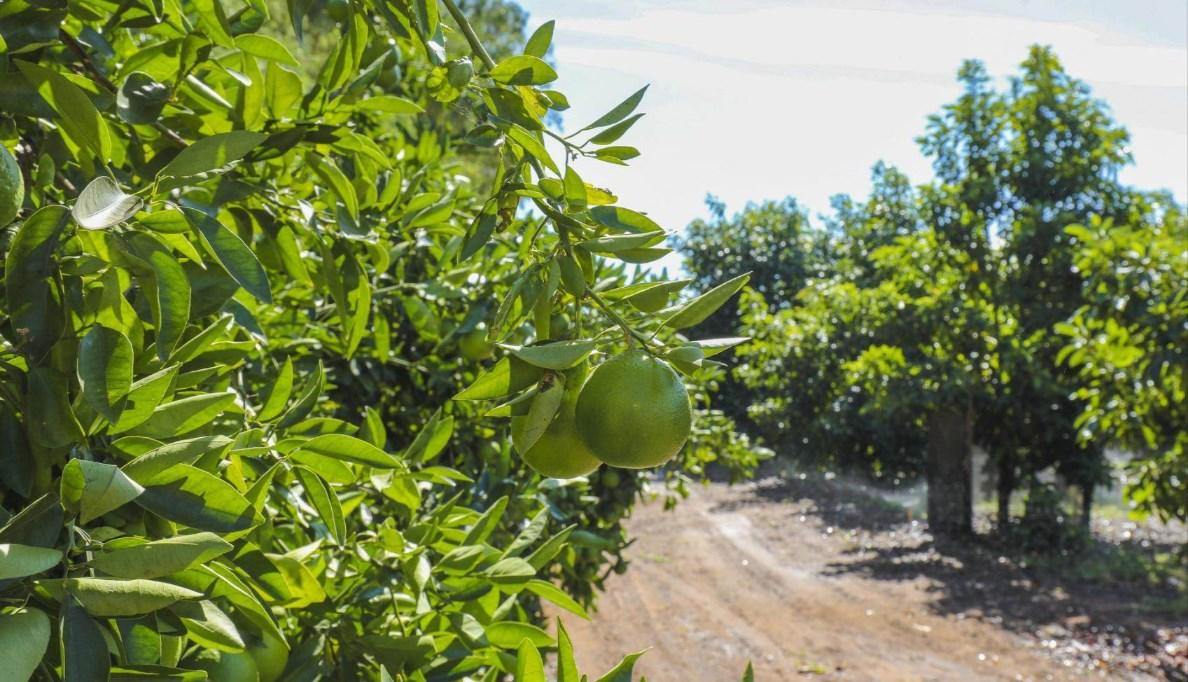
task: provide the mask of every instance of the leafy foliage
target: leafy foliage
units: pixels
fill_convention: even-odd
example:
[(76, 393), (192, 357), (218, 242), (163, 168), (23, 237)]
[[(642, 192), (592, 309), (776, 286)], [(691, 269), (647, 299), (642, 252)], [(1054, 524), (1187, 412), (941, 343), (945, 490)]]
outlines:
[[(1127, 162), (1126, 133), (1047, 48), (1035, 47), (1006, 91), (995, 91), (982, 64), (968, 61), (957, 74), (965, 92), (931, 119), (919, 144), (932, 161), (937, 180), (916, 188), (896, 169), (876, 164), (869, 199), (836, 198), (823, 228), (813, 227), (794, 201), (749, 208), (733, 220), (695, 223), (682, 245), (696, 280), (753, 269), (757, 290), (743, 294), (741, 330), (755, 341), (741, 346), (732, 403), (748, 405), (748, 416), (766, 444), (810, 464), (856, 469), (895, 483), (928, 473), (929, 415), (953, 410), (972, 423), (971, 440), (988, 449), (998, 483), (1000, 523), (1007, 525), (1011, 493), (1044, 469), (1053, 468), (1091, 499), (1093, 489), (1110, 477), (1103, 451), (1113, 442), (1137, 449), (1131, 498), (1142, 508), (1178, 515), (1183, 491), (1182, 414), (1161, 406), (1180, 405), (1173, 350), (1183, 314), (1173, 293), (1174, 259), (1183, 255), (1182, 210), (1169, 200), (1146, 197), (1117, 182), (1117, 171)], [(773, 247), (749, 249), (757, 234)], [(967, 447), (951, 456), (970, 458)]]
[[(0, 650), (19, 652), (16, 671), (41, 679), (453, 679), (535, 674), (537, 666), (516, 652), (560, 645), (539, 625), (539, 599), (583, 617), (602, 573), (622, 568), (623, 520), (646, 479), (632, 472), (603, 471), (586, 480), (540, 480), (512, 456), (501, 417), (527, 415), (546, 424), (556, 415), (539, 400), (567, 366), (640, 346), (695, 378), (731, 340), (694, 342), (676, 334), (680, 320), (709, 315), (727, 296), (674, 303), (682, 284), (648, 280), (627, 266), (664, 255), (662, 229), (578, 176), (577, 161), (622, 163), (639, 153), (616, 142), (629, 130), (640, 92), (584, 130), (564, 139), (543, 122), (567, 100), (549, 89), (548, 36), (529, 38), (524, 54), (492, 57), (455, 3), (248, 3), (231, 15), (220, 1), (36, 3), (14, 0), (1, 8), (3, 145), (12, 148), (29, 189), (5, 247), (0, 354), (0, 597)], [(755, 462), (744, 446), (713, 454), (704, 445), (687, 448), (679, 463), (694, 474), (717, 455), (741, 474)], [(486, 352), (464, 358), (459, 341), (485, 327)], [(675, 466), (666, 473), (678, 493), (688, 476)], [(607, 679), (630, 679), (631, 657)], [(323, 34), (309, 53), (296, 41)]]
[(1123, 225), (1094, 217), (1088, 224), (1067, 226), (1066, 232), (1077, 240), (1074, 264), (1084, 280), (1085, 302), (1068, 321), (1056, 327), (1068, 340), (1059, 358), (1078, 371), (1082, 383), (1075, 395), (1084, 408), (1077, 421), (1082, 438), (1120, 443), (1139, 454), (1130, 464), (1128, 496), (1138, 511), (1188, 521), (1188, 397), (1184, 367), (1188, 365), (1188, 294), (1183, 286), (1186, 278), (1185, 245), (1188, 241), (1188, 224), (1183, 210), (1170, 197), (1155, 195)]

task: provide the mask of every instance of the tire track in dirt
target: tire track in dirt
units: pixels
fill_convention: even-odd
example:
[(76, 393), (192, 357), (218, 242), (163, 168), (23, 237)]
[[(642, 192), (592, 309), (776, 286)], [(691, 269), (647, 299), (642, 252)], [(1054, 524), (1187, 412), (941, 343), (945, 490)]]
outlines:
[(1071, 673), (1027, 646), (1021, 637), (981, 621), (934, 613), (928, 606), (934, 597), (927, 580), (888, 582), (825, 569), (853, 559), (843, 538), (828, 535), (814, 517), (799, 522), (791, 504), (748, 497), (749, 486), (729, 487), (715, 485), (697, 491), (673, 513), (665, 513), (657, 503), (639, 507), (629, 526), (636, 543), (627, 551), (633, 564), (625, 575), (611, 577), (591, 622), (565, 618), (582, 669), (594, 674), (608, 669), (625, 653), (651, 647), (636, 669), (653, 682), (713, 682), (739, 680), (748, 660), (753, 662), (757, 680), (821, 679), (836, 680), (980, 680), (1075, 679)]

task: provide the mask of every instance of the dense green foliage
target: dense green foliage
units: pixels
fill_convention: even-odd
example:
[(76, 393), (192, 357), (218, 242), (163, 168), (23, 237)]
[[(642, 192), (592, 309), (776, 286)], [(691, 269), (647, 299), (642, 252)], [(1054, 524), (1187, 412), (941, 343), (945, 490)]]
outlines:
[[(664, 233), (653, 221), (580, 180), (577, 163), (622, 163), (639, 153), (621, 144), (643, 91), (566, 139), (542, 122), (567, 106), (547, 61), (551, 22), (520, 44), (523, 16), (497, 3), (472, 3), (486, 34), (505, 38), (497, 64), (456, 4), (424, 2), (250, 3), (230, 14), (220, 0), (10, 2), (0, 5), (0, 144), (13, 151), (28, 190), (15, 223), (5, 228), (0, 328), (0, 648), (14, 680), (201, 679), (326, 679), (544, 679), (538, 648), (558, 648), (558, 680), (578, 680), (568, 639), (541, 628), (540, 599), (581, 616), (605, 574), (624, 568), (622, 521), (648, 480), (645, 474), (605, 468), (585, 479), (540, 479), (513, 453), (506, 416), (527, 419), (529, 439), (538, 438), (558, 412), (566, 370), (637, 347), (664, 358), (684, 374), (700, 425), (665, 475), (674, 496), (719, 457), (736, 476), (752, 468), (757, 455), (708, 407), (706, 393), (718, 371), (708, 359), (738, 339), (690, 341), (679, 333), (709, 316), (746, 283), (741, 277), (697, 298), (675, 301), (684, 283), (644, 279), (627, 265), (662, 257)], [(632, 655), (603, 679), (631, 679)], [(307, 35), (320, 46), (306, 53), (296, 43)]]
[[(1182, 516), (1188, 480), (1184, 475), (1183, 348), (1184, 215), (1168, 197), (1150, 197), (1118, 183), (1117, 172), (1127, 161), (1126, 134), (1084, 84), (1067, 74), (1049, 49), (1036, 47), (1005, 91), (994, 90), (982, 65), (971, 61), (960, 68), (964, 93), (931, 119), (919, 144), (933, 162), (936, 180), (916, 188), (894, 168), (876, 165), (868, 200), (837, 196), (823, 227), (813, 227), (793, 200), (750, 207), (733, 219), (694, 223), (681, 247), (696, 280), (752, 270), (764, 286), (745, 294), (741, 305), (742, 331), (756, 340), (741, 347), (733, 394), (748, 408), (753, 427), (773, 449), (817, 466), (844, 466), (896, 484), (927, 474), (933, 483), (964, 477), (964, 520), (943, 519), (959, 532), (968, 530), (970, 444), (982, 445), (990, 454), (998, 490), (1000, 524), (1009, 523), (1011, 493), (1050, 468), (1083, 490), (1083, 508), (1088, 510), (1094, 487), (1110, 480), (1104, 448), (1115, 444), (1135, 449), (1133, 501), (1140, 509)], [(771, 260), (771, 250), (748, 248), (758, 234), (782, 254)], [(936, 467), (962, 458), (945, 476)], [(946, 454), (937, 450), (942, 442), (959, 444)]]
[(1084, 409), (1077, 422), (1083, 439), (1115, 443), (1139, 454), (1130, 463), (1128, 496), (1139, 509), (1188, 522), (1188, 388), (1188, 225), (1184, 212), (1170, 197), (1156, 196), (1124, 225), (1095, 218), (1087, 225), (1071, 225), (1065, 230), (1077, 240), (1074, 265), (1084, 281), (1085, 301), (1068, 322), (1057, 326), (1057, 331), (1069, 337), (1060, 359), (1079, 371), (1081, 383), (1075, 396)]

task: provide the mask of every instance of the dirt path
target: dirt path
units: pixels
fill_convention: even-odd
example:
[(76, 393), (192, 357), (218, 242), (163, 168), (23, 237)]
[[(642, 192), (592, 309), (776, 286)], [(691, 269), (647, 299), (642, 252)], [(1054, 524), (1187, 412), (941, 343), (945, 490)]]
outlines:
[[(698, 490), (673, 513), (664, 513), (659, 503), (639, 507), (629, 526), (637, 541), (628, 552), (632, 567), (623, 576), (612, 576), (591, 623), (566, 618), (582, 669), (593, 673), (609, 669), (621, 654), (651, 645), (636, 669), (652, 682), (713, 682), (739, 680), (748, 660), (753, 662), (756, 680), (767, 682), (800, 679), (855, 680), (965, 680), (1074, 679), (1076, 674), (1047, 657), (1025, 638), (979, 618), (932, 608), (938, 597), (931, 578), (920, 576), (891, 581), (871, 578), (855, 568), (870, 550), (863, 544), (874, 534), (889, 531), (857, 528), (817, 514), (802, 501), (767, 498), (752, 484), (733, 488), (717, 485)], [(900, 534), (923, 533), (898, 517)]]

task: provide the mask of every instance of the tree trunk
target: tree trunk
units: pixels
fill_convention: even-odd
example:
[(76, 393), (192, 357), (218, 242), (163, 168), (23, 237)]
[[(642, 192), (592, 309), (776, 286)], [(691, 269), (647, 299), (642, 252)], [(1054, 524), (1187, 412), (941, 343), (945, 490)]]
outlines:
[(928, 491), (927, 507), (929, 527), (934, 536), (959, 536), (972, 534), (972, 440), (971, 417), (969, 410), (950, 406), (935, 409), (929, 416), (928, 425), (927, 477)]
[(1081, 485), (1081, 526), (1084, 531), (1089, 532), (1091, 525), (1091, 515), (1094, 497), (1095, 487), (1092, 483), (1085, 483)]
[(1010, 523), (1010, 505), (1012, 494), (1016, 486), (1015, 468), (1013, 458), (1005, 454), (999, 456), (997, 460), (997, 525), (1000, 531), (1007, 529)]

